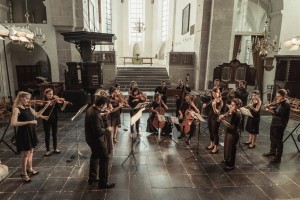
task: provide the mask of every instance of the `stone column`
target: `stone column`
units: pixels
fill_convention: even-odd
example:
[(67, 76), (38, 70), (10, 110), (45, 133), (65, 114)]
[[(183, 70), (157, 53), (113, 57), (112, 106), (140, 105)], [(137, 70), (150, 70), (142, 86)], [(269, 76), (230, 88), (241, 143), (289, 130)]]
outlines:
[(206, 77), (205, 86), (207, 89), (209, 81), (212, 81), (214, 68), (223, 63), (231, 60), (230, 57), (231, 53), (230, 50), (232, 39), (233, 22), (234, 10), (234, 0), (214, 0), (212, 4), (211, 14), (210, 33), (210, 37), (208, 49), (208, 57)]
[(7, 20), (7, 16), (8, 8), (6, 4), (6, 0), (0, 0), (0, 23), (2, 23), (6, 21)]

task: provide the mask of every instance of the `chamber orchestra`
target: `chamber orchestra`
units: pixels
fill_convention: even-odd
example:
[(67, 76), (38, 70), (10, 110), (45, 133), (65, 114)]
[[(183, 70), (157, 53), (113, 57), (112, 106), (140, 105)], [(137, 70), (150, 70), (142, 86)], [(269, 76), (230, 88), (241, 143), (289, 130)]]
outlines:
[[(119, 128), (122, 124), (121, 116), (124, 110), (129, 110), (130, 120), (130, 129), (129, 134), (130, 138), (141, 138), (144, 131), (158, 136), (164, 135), (173, 137), (173, 124), (176, 128), (179, 144), (190, 146), (196, 133), (197, 125), (206, 124), (208, 130), (209, 144), (203, 148), (211, 154), (223, 153), (224, 170), (229, 171), (235, 168), (237, 145), (241, 137), (241, 133), (244, 129), (244, 121), (246, 120), (245, 130), (249, 133), (248, 140), (242, 143), (250, 149), (255, 148), (259, 132), (260, 114), (261, 108), (272, 114), (272, 120), (270, 128), (270, 151), (262, 155), (266, 157), (274, 156), (270, 163), (280, 163), (283, 150), (283, 134), (289, 119), (290, 108), (286, 90), (279, 88), (273, 102), (263, 105), (259, 91), (254, 89), (248, 101), (248, 93), (245, 81), (240, 81), (235, 89), (227, 90), (223, 88), (218, 79), (214, 80), (213, 87), (200, 98), (192, 92), (188, 85), (189, 73), (184, 81), (179, 79), (179, 84), (175, 90), (180, 92), (174, 95), (175, 101), (167, 101), (168, 88), (164, 80), (160, 86), (155, 88), (153, 99), (149, 99), (147, 94), (140, 90), (136, 81), (131, 81), (130, 85), (124, 86), (117, 84), (110, 87), (108, 91), (100, 89), (95, 92), (94, 102), (88, 106), (85, 119), (85, 135), (86, 141), (92, 152), (90, 160), (89, 183), (97, 182), (100, 188), (113, 188), (115, 183), (108, 183), (108, 166), (109, 154), (113, 151), (114, 145), (118, 145), (119, 139)], [(27, 142), (24, 143), (24, 139), (17, 137), (17, 149), (22, 152), (21, 162), (23, 167), (21, 177), (26, 184), (31, 181), (29, 174), (34, 175), (40, 173), (32, 168), (32, 150), (36, 144), (34, 126), (37, 122), (35, 118), (42, 118), (45, 135), (46, 157), (53, 153), (59, 154), (57, 139), (57, 133), (58, 111), (64, 111), (66, 107), (73, 103), (54, 94), (52, 89), (48, 88), (44, 92), (44, 100), (30, 99), (30, 94), (20, 91), (15, 101), (11, 125), (18, 127), (18, 132), (23, 132)], [(141, 129), (141, 118), (143, 110), (149, 110), (146, 130)], [(172, 106), (177, 108), (171, 121), (167, 110)], [(50, 151), (50, 130), (52, 130), (53, 146), (53, 152)], [(205, 123), (198, 120), (195, 114), (200, 114), (204, 119)], [(221, 127), (225, 127), (224, 138), (220, 138)], [(224, 148), (219, 147), (222, 139)], [(129, 93), (123, 95), (127, 87)], [(201, 134), (199, 129), (197, 135)], [(195, 102), (200, 101), (200, 105)]]

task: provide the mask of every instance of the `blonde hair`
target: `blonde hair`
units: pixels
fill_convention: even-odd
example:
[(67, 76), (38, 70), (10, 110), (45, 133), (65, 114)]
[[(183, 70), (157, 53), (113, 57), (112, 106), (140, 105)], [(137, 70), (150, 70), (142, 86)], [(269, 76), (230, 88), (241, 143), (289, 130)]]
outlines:
[(53, 89), (49, 88), (46, 88), (44, 91), (44, 100), (47, 100), (48, 99), (46, 95), (50, 92), (53, 91), (54, 93)]
[(29, 98), (31, 98), (31, 94), (27, 92), (21, 91), (19, 91), (18, 94), (15, 99), (13, 104), (13, 108), (17, 108), (21, 103), (20, 98), (25, 98), (23, 97), (29, 96)]
[(100, 89), (95, 92), (95, 96), (107, 96), (106, 92), (104, 90)]

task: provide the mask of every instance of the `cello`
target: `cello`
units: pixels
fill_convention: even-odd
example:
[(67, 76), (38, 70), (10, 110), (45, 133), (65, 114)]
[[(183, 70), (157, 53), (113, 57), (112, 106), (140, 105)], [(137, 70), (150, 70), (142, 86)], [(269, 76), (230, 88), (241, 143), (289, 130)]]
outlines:
[(182, 123), (181, 122), (180, 127), (181, 133), (186, 134), (188, 134), (190, 131), (191, 125), (194, 119), (191, 113), (192, 111), (193, 113), (192, 104), (191, 106), (192, 102), (192, 97), (189, 95), (188, 95), (184, 98), (189, 98), (189, 102), (186, 103), (189, 103), (189, 108), (185, 111)]
[(162, 106), (162, 103), (161, 96), (159, 93), (158, 95), (155, 99), (156, 102), (159, 102), (159, 106), (154, 109), (156, 111), (156, 115), (152, 122), (153, 127), (157, 128), (155, 129), (162, 128), (165, 126), (165, 121), (159, 121), (159, 120), (158, 116), (160, 115), (164, 115), (165, 113), (165, 105)]

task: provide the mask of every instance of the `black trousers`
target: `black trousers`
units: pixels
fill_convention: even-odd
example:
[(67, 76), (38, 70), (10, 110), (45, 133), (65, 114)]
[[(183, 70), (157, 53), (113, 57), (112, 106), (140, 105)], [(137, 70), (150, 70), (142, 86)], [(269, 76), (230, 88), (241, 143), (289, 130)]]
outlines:
[(90, 146), (92, 154), (91, 155), (90, 160), (89, 179), (89, 180), (93, 181), (97, 179), (97, 176), (99, 176), (99, 185), (106, 184), (108, 181), (108, 171), (109, 159), (109, 155), (107, 147), (107, 144), (104, 142), (102, 142), (98, 141), (100, 142), (96, 142), (88, 143), (89, 147)]
[[(139, 131), (140, 119), (135, 122), (135, 126), (137, 134), (139, 133)], [(138, 111), (130, 110), (130, 115), (131, 117), (135, 115), (137, 112)], [(131, 133), (134, 133), (134, 124), (130, 126), (130, 129)]]
[(275, 154), (277, 159), (280, 159), (282, 157), (283, 149), (283, 138), (285, 127), (273, 126), (271, 126), (270, 129), (270, 139), (271, 143), (270, 148), (270, 152)]
[(57, 147), (57, 120), (48, 120), (50, 121), (43, 120), (43, 127), (45, 134), (45, 143), (47, 151), (50, 151), (50, 130), (52, 129), (53, 148), (56, 149)]
[(226, 166), (230, 167), (234, 167), (235, 165), (236, 155), (237, 145), (239, 138), (239, 134), (237, 133), (232, 133), (226, 132), (224, 140), (224, 158)]
[(196, 124), (195, 119), (191, 124), (190, 129), (188, 141), (189, 140), (195, 135), (196, 128)]
[(216, 120), (218, 119), (212, 116), (211, 115), (208, 119), (208, 127), (210, 136), (210, 140), (212, 143), (213, 141), (215, 145), (219, 145), (219, 135), (218, 133), (220, 125), (220, 124), (221, 123)]
[[(176, 100), (176, 117), (180, 116), (179, 115), (179, 109), (181, 104), (181, 100), (182, 99), (178, 98)], [(180, 126), (177, 124), (175, 124), (175, 126), (178, 132), (179, 130), (180, 132)]]

